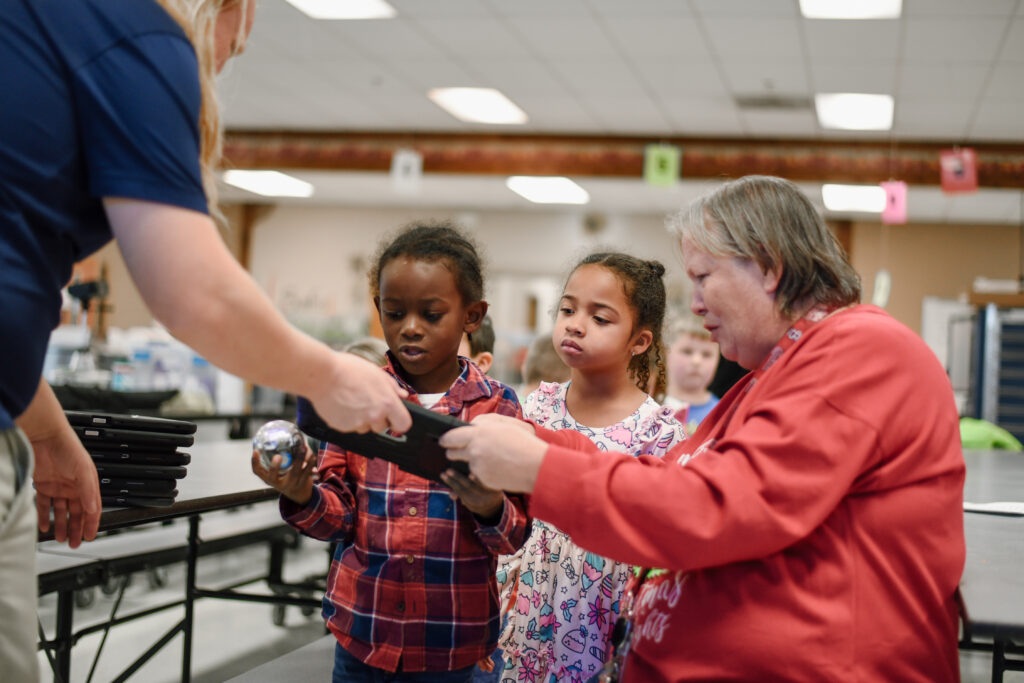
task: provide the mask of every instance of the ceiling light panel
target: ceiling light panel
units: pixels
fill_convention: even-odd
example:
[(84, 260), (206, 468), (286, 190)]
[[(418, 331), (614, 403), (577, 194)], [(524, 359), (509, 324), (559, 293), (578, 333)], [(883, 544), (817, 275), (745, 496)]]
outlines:
[(822, 199), (826, 209), (830, 211), (841, 212), (863, 212), (880, 213), (885, 208), (886, 198), (885, 191), (880, 185), (859, 185), (826, 184), (822, 185)]
[(800, 0), (799, 4), (802, 15), (809, 19), (837, 19), (856, 20), (879, 19), (896, 19), (901, 16), (902, 0)]
[(274, 197), (297, 197), (304, 198), (312, 196), (314, 191), (313, 185), (294, 177), (276, 171), (256, 170), (227, 170), (223, 176), (223, 182), (259, 195)]
[(819, 124), (826, 129), (855, 130), (889, 130), (893, 127), (894, 101), (893, 96), (880, 94), (844, 93), (820, 93), (815, 95), (815, 106)]
[(528, 120), (526, 113), (502, 93), (494, 88), (478, 88), (454, 87), (433, 89), (428, 92), (429, 98), (453, 116), (465, 122), (509, 125), (524, 125)]
[(553, 204), (575, 204), (580, 205), (589, 203), (590, 199), (589, 193), (583, 188), (568, 178), (556, 176), (512, 176), (507, 179), (506, 186), (514, 192), (534, 203)]
[(393, 7), (383, 0), (286, 0), (293, 6), (314, 19), (329, 20), (345, 20), (384, 19), (393, 18), (397, 13)]

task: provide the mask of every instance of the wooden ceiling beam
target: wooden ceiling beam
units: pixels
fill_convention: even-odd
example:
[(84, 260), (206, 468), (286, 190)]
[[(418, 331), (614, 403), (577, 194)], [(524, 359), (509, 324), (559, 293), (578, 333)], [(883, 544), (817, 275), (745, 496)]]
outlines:
[[(234, 130), (226, 134), (224, 144), (225, 168), (363, 171), (388, 171), (395, 149), (411, 149), (421, 153), (426, 173), (555, 175), (613, 177), (642, 177), (645, 145), (656, 142), (678, 145), (682, 150), (681, 176), (685, 179), (732, 178), (750, 174), (778, 175), (795, 181), (871, 183), (897, 178), (913, 185), (938, 185), (940, 181), (939, 153), (952, 145), (922, 142), (873, 142), (838, 140), (785, 140), (555, 136), (476, 134), (406, 134), (389, 132), (311, 133)], [(998, 188), (1024, 188), (1024, 144), (972, 144), (978, 155), (978, 177), (980, 186)]]

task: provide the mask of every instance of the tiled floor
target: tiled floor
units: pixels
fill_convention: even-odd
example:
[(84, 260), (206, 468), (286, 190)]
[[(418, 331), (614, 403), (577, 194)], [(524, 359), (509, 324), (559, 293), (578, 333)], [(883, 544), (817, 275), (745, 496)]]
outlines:
[[(319, 638), (325, 633), (319, 610), (306, 617), (295, 607), (286, 607), (284, 626), (273, 625), (273, 606), (222, 600), (199, 600), (196, 607), (192, 667), (192, 680), (198, 683), (219, 683)], [(182, 617), (181, 607), (112, 628), (91, 680), (103, 683), (113, 679)], [(231, 553), (201, 559), (199, 566), (199, 584), (205, 587), (226, 585), (254, 575), (266, 565), (267, 553), (264, 547), (251, 547)], [(152, 589), (145, 574), (136, 574), (127, 588), (119, 610), (123, 614), (181, 598), (184, 575), (183, 564), (167, 568), (165, 587)], [(181, 635), (136, 673), (132, 680), (148, 683), (173, 683), (180, 680), (181, 660)], [(299, 548), (287, 554), (285, 580), (296, 581), (326, 570), (327, 559), (324, 545), (304, 538)], [(101, 639), (100, 633), (82, 638), (73, 650), (71, 683), (85, 682)], [(982, 652), (961, 652), (961, 672), (964, 683), (986, 683), (991, 680), (991, 657)], [(115, 600), (115, 595), (105, 595), (97, 588), (93, 605), (75, 611), (76, 630), (108, 616)], [(48, 633), (53, 633), (56, 602), (55, 595), (43, 597), (39, 614)], [(1006, 672), (1004, 683), (1024, 683), (1024, 672)], [(45, 658), (40, 655), (43, 683), (51, 683), (53, 677)]]

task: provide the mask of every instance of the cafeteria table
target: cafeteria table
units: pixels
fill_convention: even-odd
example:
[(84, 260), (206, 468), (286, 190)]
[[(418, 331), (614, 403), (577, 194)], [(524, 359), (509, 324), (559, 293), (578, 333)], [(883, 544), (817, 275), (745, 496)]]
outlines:
[[(164, 607), (184, 606), (184, 618), (128, 668), (118, 680), (126, 679), (180, 632), (183, 636), (182, 681), (190, 681), (194, 601), (201, 597), (208, 597), (318, 607), (320, 600), (289, 594), (280, 577), (283, 560), (283, 534), (295, 534), (270, 510), (247, 515), (237, 514), (238, 522), (247, 528), (231, 529), (233, 515), (216, 520), (220, 527), (214, 539), (200, 533), (201, 515), (276, 499), (278, 494), (252, 473), (250, 464), (251, 442), (247, 440), (225, 441), (198, 443), (186, 450), (191, 454), (186, 477), (177, 481), (178, 495), (173, 505), (166, 507), (103, 508), (98, 530), (106, 531), (183, 518), (188, 519), (188, 531), (158, 527), (104, 538), (74, 550), (52, 543), (52, 533), (40, 533), (39, 540), (40, 587), (44, 590), (44, 569), (47, 592), (59, 589), (57, 634), (52, 641), (43, 640), (55, 653), (53, 664), (57, 676), (65, 681), (70, 670), (70, 646), (77, 638), (71, 631), (73, 589), (83, 587), (83, 581), (94, 585), (114, 567), (118, 571), (145, 565), (148, 559), (163, 563), (183, 559), (187, 567), (184, 599)], [(271, 541), (271, 559), (267, 579), (275, 595), (253, 595), (232, 590), (207, 590), (196, 586), (196, 564), (199, 556), (261, 541)], [(178, 540), (168, 541), (156, 537), (171, 535), (178, 530)], [(102, 553), (112, 546), (117, 547), (114, 555)], [(133, 542), (138, 546), (135, 552), (130, 547)], [(67, 566), (78, 562), (79, 568)], [(147, 538), (158, 541), (147, 543)]]
[[(967, 553), (965, 569), (960, 584), (964, 610), (963, 636), (960, 647), (967, 649), (989, 649), (988, 644), (974, 641), (978, 637), (992, 640), (992, 682), (1001, 681), (1005, 670), (1024, 671), (1024, 659), (1006, 656), (1024, 654), (1024, 649), (1018, 644), (1024, 642), (1024, 516), (986, 512), (965, 512), (964, 518)], [(1024, 502), (1024, 453), (1004, 451), (965, 451), (966, 473), (964, 500), (969, 503)]]

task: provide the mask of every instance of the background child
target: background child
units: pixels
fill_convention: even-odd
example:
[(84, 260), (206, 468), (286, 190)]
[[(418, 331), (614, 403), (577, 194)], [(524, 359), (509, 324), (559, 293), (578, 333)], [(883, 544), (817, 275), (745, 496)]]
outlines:
[(720, 400), (708, 388), (714, 376), (720, 357), (718, 344), (712, 341), (709, 332), (704, 329), (700, 318), (689, 314), (672, 323), (668, 340), (667, 369), (668, 378), (667, 393), (662, 403), (675, 409), (677, 418), (685, 422), (687, 434), (693, 434), (699, 424)]
[(556, 351), (550, 334), (544, 334), (535, 338), (528, 349), (523, 362), (522, 371), (523, 382), (519, 390), (519, 396), (526, 397), (540, 386), (541, 382), (552, 382), (559, 383), (568, 381), (570, 377), (570, 372), (569, 368), (560, 357)]
[[(337, 639), (334, 681), (469, 681), (476, 662), (494, 651), (499, 629), (496, 565), (498, 553), (514, 553), (527, 535), (528, 521), (522, 499), (485, 488), (451, 470), (442, 476), (450, 488), (405, 472), (383, 459), (371, 459), (328, 445), (321, 450), (317, 467), (320, 482), (312, 484), (312, 456), (281, 474), (275, 461), (267, 471), (253, 457), (253, 471), (283, 494), (279, 505), (285, 521), (308, 536), (338, 542), (324, 598), (323, 616)], [(476, 366), (457, 356), (462, 335), (476, 331), (486, 311), (480, 262), (473, 244), (452, 227), (427, 225), (407, 228), (380, 251), (369, 280), (389, 351), (386, 369), (409, 394), (409, 400), (468, 421), (484, 412), (522, 416), (513, 390), (483, 375)]]
[(354, 340), (343, 347), (343, 351), (357, 355), (373, 363), (379, 367), (386, 365), (387, 361), (386, 353), (388, 349), (386, 342), (376, 337), (368, 336)]
[(471, 334), (465, 334), (459, 348), (459, 355), (467, 357), (475, 363), (483, 373), (487, 374), (494, 360), (495, 334), (490, 316), (485, 315), (478, 329)]
[[(649, 354), (657, 359), (655, 366), (663, 372), (659, 346), (665, 306), (664, 267), (656, 261), (644, 261), (621, 253), (597, 253), (587, 257), (572, 271), (563, 289), (552, 339), (559, 356), (571, 370), (571, 380), (564, 384), (544, 383), (525, 400), (525, 415), (547, 429), (577, 429), (605, 450), (661, 456), (685, 436), (671, 409), (661, 407), (644, 392), (650, 376)], [(596, 555), (577, 546), (561, 531), (536, 519), (530, 536), (519, 553), (500, 562), (498, 580), (504, 584), (503, 603), (513, 601), (499, 644), (505, 658), (501, 681), (515, 683), (527, 680), (542, 683), (585, 680), (600, 670), (604, 661), (610, 633), (631, 567)]]

